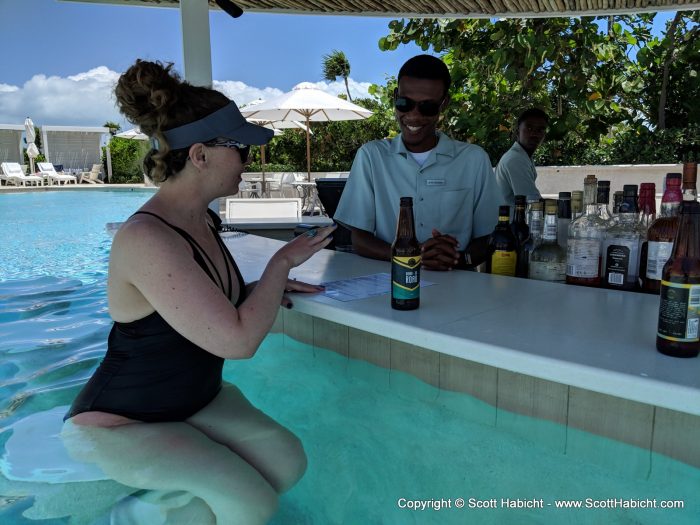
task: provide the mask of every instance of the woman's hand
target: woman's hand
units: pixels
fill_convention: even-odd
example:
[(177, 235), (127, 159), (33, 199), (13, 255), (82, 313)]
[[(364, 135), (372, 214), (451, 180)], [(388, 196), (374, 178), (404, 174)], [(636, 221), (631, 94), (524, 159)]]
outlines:
[(273, 258), (281, 259), (287, 264), (290, 269), (300, 265), (311, 257), (315, 253), (319, 251), (330, 243), (332, 239), (331, 234), (336, 228), (336, 223), (326, 227), (311, 229), (291, 240), (286, 245), (276, 252)]
[(318, 293), (324, 291), (326, 287), (319, 285), (314, 285), (293, 279), (288, 279), (285, 289), (285, 293), (282, 298), (281, 305), (289, 309), (291, 309), (293, 305), (292, 301), (285, 294), (295, 292), (302, 293)]

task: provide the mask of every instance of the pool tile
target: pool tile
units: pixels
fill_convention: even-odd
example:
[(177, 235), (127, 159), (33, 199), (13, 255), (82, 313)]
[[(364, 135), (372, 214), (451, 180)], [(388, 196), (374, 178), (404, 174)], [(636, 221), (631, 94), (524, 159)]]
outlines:
[[(566, 450), (568, 391), (568, 386), (501, 369), (498, 369), (498, 378), (497, 427), (521, 436), (546, 449), (562, 453)], [(536, 419), (552, 422), (552, 424), (537, 424)]]
[(413, 345), (390, 339), (390, 363), (391, 367), (390, 382), (392, 389), (407, 397), (415, 397), (415, 389), (411, 380), (404, 375), (408, 374), (437, 388), (433, 390), (421, 389), (421, 399), (430, 400), (437, 399), (439, 392), (439, 354)]
[[(496, 368), (440, 353), (440, 393), (438, 401), (450, 410), (458, 412), (471, 421), (492, 426), (496, 425), (497, 373)], [(455, 393), (466, 394), (457, 396)]]
[[(655, 411), (652, 450), (657, 453), (665, 455), (696, 467), (700, 469), (700, 417), (664, 408), (656, 407)], [(652, 458), (652, 472), (654, 469), (654, 462)]]
[[(648, 477), (651, 466), (651, 449), (652, 427), (654, 407), (641, 403), (631, 401), (570, 386), (569, 395), (567, 445), (566, 454), (578, 456), (624, 474), (642, 478)], [(588, 433), (610, 438), (609, 440), (595, 440)]]
[(269, 331), (271, 333), (284, 333), (284, 311), (283, 313), (284, 308), (280, 307), (276, 315), (275, 320), (272, 326)]
[(389, 388), (390, 374), (390, 339), (354, 328), (349, 328), (349, 342), (348, 346), (349, 358), (348, 372), (352, 375), (371, 381), (382, 389)]
[(291, 310), (285, 309), (284, 314), (284, 331), (285, 335), (299, 342), (311, 345), (313, 345), (313, 319), (310, 315)]
[(341, 324), (314, 317), (313, 320), (313, 342), (315, 354), (317, 349), (325, 351), (332, 351), (348, 358), (348, 327)]

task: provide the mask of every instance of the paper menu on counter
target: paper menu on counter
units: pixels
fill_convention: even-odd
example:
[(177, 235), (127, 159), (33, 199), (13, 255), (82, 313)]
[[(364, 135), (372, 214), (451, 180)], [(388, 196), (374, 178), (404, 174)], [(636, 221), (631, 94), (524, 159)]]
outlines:
[[(321, 283), (325, 286), (325, 290), (322, 295), (340, 301), (345, 302), (357, 300), (390, 293), (391, 285), (391, 275), (388, 273), (379, 273), (353, 278)], [(427, 281), (421, 280), (420, 286), (422, 287), (434, 285), (435, 283)]]

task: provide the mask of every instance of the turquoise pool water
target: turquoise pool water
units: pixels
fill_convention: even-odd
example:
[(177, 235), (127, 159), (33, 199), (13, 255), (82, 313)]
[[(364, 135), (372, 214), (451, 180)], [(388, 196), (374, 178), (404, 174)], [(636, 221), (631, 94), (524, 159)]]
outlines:
[[(500, 413), (471, 397), (438, 390), (409, 376), (346, 359), (334, 353), (304, 345), (279, 334), (271, 334), (251, 361), (226, 363), (225, 379), (238, 385), (253, 403), (296, 433), (303, 441), (309, 460), (309, 471), (295, 488), (283, 496), (274, 524), (531, 524), (696, 524), (700, 515), (700, 471), (677, 462), (595, 436), (568, 430), (549, 422)], [(59, 447), (60, 416), (103, 356), (110, 323), (106, 307), (105, 282), (110, 240), (103, 224), (123, 221), (151, 195), (145, 192), (62, 192), (0, 194), (0, 462), (0, 524), (154, 524), (154, 507), (142, 491), (136, 491), (109, 480), (91, 478), (89, 467), (79, 473)], [(683, 501), (684, 508), (557, 508), (556, 500), (578, 500), (585, 507), (588, 499), (596, 506), (661, 504), (665, 501)], [(505, 498), (538, 506), (541, 499), (543, 508), (509, 508), (502, 505)], [(135, 501), (136, 521), (129, 521), (121, 511), (125, 501)], [(402, 509), (417, 499), (424, 501), (424, 510)], [(466, 507), (456, 508), (459, 497)]]

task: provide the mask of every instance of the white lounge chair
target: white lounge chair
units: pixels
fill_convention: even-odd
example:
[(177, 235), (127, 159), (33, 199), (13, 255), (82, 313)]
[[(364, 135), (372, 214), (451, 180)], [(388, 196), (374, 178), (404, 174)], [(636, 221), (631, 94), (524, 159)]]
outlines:
[(77, 177), (63, 173), (57, 173), (52, 163), (48, 162), (39, 162), (37, 165), (41, 175), (48, 184), (56, 183), (57, 185), (71, 183), (77, 184)]
[(0, 178), (5, 181), (6, 184), (12, 184), (18, 186), (22, 186), (33, 185), (37, 186), (42, 185), (43, 180), (42, 177), (33, 175), (25, 175), (22, 168), (19, 163), (8, 162), (4, 162), (0, 165), (2, 174)]
[(105, 183), (99, 178), (99, 176), (102, 170), (102, 164), (93, 164), (90, 172), (82, 172), (82, 177), (80, 183), (101, 184)]

